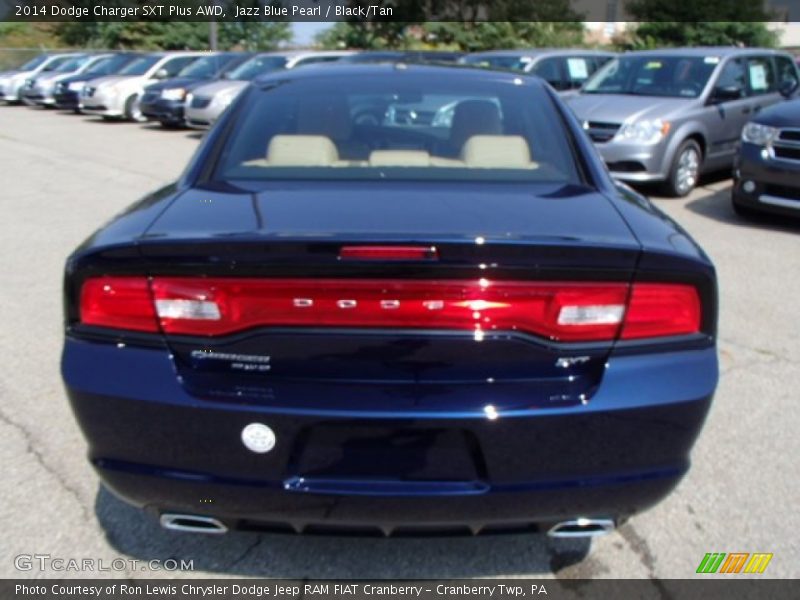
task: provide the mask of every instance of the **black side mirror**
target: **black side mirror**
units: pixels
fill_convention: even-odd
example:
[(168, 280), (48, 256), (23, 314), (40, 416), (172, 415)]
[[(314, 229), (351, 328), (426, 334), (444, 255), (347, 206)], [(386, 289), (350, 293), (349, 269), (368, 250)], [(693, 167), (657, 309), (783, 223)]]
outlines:
[(795, 92), (798, 88), (798, 81), (793, 78), (787, 78), (782, 81), (780, 85), (778, 90), (781, 95), (782, 96), (787, 99), (791, 97)]
[(715, 104), (739, 99), (744, 96), (744, 90), (739, 86), (733, 85), (731, 86), (727, 86), (717, 87), (713, 89), (709, 99), (710, 102)]

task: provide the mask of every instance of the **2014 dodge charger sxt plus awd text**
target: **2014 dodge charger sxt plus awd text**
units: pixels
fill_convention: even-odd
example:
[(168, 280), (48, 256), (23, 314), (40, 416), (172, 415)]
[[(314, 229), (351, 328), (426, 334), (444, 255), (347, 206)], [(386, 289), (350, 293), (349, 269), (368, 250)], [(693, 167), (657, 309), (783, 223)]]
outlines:
[(120, 496), (157, 514), (168, 528), (207, 531), (254, 528), (397, 533), (480, 531), (526, 527), (560, 536), (598, 534), (665, 497), (683, 476), (717, 382), (715, 273), (711, 262), (689, 235), (641, 196), (612, 182), (582, 129), (550, 88), (537, 79), (465, 67), (384, 64), (310, 67), (259, 78), (239, 97), (211, 131), (179, 181), (135, 204), (89, 238), (67, 261), (65, 285), (66, 335), (62, 369), (72, 407), (89, 444), (89, 457), (107, 486)]

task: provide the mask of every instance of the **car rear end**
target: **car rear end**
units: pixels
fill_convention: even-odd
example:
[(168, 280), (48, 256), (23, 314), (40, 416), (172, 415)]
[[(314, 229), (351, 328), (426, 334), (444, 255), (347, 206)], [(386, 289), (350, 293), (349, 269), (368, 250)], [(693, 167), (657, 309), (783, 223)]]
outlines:
[[(619, 195), (553, 94), (536, 82), (514, 84), (510, 75), (475, 75), (469, 83), (487, 95), (482, 77), (501, 78), (503, 115), (512, 114), (529, 96), (543, 104), (527, 117), (539, 121), (532, 165), (517, 135), (472, 135), (459, 159), (437, 159), (461, 175), (442, 180), (407, 177), (420, 153), (372, 151), (355, 180), (318, 178), (308, 165), (322, 160), (323, 136), (276, 136), (262, 160), (260, 146), (228, 147), (219, 166), (230, 186), (197, 181), (226, 138), (266, 129), (256, 126), (263, 116), (288, 124), (282, 110), (333, 117), (328, 109), (311, 110), (332, 79), (307, 75), (287, 85), (292, 101), (260, 106), (261, 89), (251, 89), (209, 136), (186, 176), (192, 185), (167, 189), (142, 201), (90, 239), (68, 261), (65, 283), (66, 335), (62, 369), (70, 401), (90, 446), (88, 455), (107, 485), (126, 500), (161, 515), (168, 527), (215, 531), (231, 528), (391, 534), (565, 528), (586, 533), (651, 506), (671, 491), (689, 466), (689, 452), (705, 418), (717, 380), (715, 276), (712, 265), (686, 234), (640, 197)], [(544, 162), (578, 152), (572, 183), (538, 178)], [(450, 70), (423, 70), (402, 80), (423, 89), (459, 84)], [(502, 182), (492, 179), (498, 153), (515, 166)], [(386, 66), (364, 74), (392, 90)], [(452, 122), (475, 112), (473, 92)], [(260, 177), (277, 167), (283, 178)], [(339, 168), (348, 151), (339, 143)], [(339, 126), (330, 118), (317, 126)], [(388, 181), (372, 177), (376, 167)], [(442, 107), (451, 101), (433, 94)]]

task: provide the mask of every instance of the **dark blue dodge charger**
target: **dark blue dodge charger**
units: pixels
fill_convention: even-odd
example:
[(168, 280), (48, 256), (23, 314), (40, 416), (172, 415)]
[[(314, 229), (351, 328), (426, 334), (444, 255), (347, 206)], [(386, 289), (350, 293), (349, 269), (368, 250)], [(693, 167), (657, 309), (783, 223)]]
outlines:
[(688, 469), (690, 450), (704, 422), (718, 378), (716, 346), (717, 293), (714, 265), (687, 233), (644, 198), (612, 181), (591, 143), (553, 91), (537, 79), (465, 67), (384, 64), (312, 67), (270, 75), (254, 82), (227, 110), (176, 183), (142, 199), (95, 233), (68, 258), (65, 277), (66, 334), (62, 368), (69, 399), (89, 445), (89, 458), (107, 487), (124, 499), (157, 514), (165, 528), (218, 533), (233, 528), (311, 532), (446, 533), (528, 529), (563, 536), (593, 536), (666, 497)]

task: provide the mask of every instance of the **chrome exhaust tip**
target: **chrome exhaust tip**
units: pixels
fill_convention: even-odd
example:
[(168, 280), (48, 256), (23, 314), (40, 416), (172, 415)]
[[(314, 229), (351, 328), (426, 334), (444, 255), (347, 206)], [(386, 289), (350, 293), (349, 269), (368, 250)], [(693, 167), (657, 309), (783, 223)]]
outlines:
[(165, 513), (160, 516), (160, 524), (164, 529), (183, 532), (213, 534), (225, 534), (229, 528), (216, 518), (204, 516), (172, 513)]
[(555, 538), (586, 538), (597, 537), (611, 533), (615, 528), (615, 521), (611, 519), (578, 518), (570, 520), (559, 522), (547, 531), (548, 537)]

